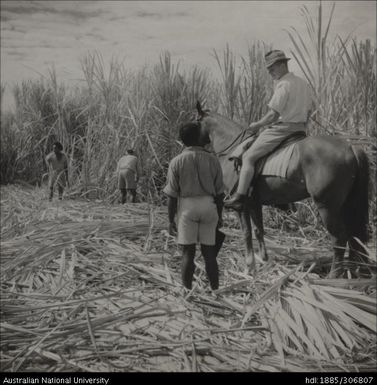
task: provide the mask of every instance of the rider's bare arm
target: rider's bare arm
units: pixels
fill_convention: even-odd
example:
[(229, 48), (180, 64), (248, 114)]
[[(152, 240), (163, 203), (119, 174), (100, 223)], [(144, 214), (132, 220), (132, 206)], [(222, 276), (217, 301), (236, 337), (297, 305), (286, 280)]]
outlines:
[(275, 123), (278, 119), (280, 115), (279, 114), (279, 113), (272, 109), (269, 109), (269, 110), (259, 121), (251, 123), (249, 126), (248, 131), (252, 132), (253, 134), (257, 133), (260, 129), (271, 124)]

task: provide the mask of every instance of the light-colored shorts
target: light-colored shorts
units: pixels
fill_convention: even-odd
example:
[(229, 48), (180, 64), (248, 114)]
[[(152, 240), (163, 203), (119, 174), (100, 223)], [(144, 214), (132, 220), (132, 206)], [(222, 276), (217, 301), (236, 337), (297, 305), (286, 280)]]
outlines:
[(279, 123), (281, 124), (276, 124), (267, 128), (259, 134), (257, 138), (247, 151), (243, 154), (243, 158), (247, 158), (248, 156), (252, 156), (258, 159), (270, 153), (286, 139), (287, 137), (296, 132), (303, 131), (305, 132), (307, 126), (303, 123)]
[(183, 245), (196, 244), (198, 243), (210, 246), (215, 244), (216, 229), (218, 221), (218, 214), (216, 205), (212, 196), (201, 196), (197, 197), (179, 198), (178, 213), (178, 244)]
[(48, 185), (50, 189), (53, 189), (55, 187), (60, 187), (64, 188), (66, 186), (66, 182), (65, 171), (62, 171), (58, 172), (54, 171), (54, 172), (50, 174), (49, 179)]
[(131, 169), (124, 169), (119, 172), (118, 183), (118, 188), (121, 189), (136, 189), (137, 185), (136, 180), (136, 173)]

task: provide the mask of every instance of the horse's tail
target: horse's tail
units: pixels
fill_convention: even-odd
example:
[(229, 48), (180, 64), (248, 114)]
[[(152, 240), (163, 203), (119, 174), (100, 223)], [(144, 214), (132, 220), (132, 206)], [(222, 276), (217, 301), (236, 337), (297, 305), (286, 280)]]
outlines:
[(364, 254), (365, 254), (365, 251), (356, 238), (364, 244), (368, 241), (368, 218), (369, 203), (368, 199), (369, 177), (369, 164), (367, 154), (360, 148), (356, 147), (352, 147), (357, 163), (357, 170), (352, 188), (345, 204), (345, 220), (349, 235), (349, 245), (351, 250)]

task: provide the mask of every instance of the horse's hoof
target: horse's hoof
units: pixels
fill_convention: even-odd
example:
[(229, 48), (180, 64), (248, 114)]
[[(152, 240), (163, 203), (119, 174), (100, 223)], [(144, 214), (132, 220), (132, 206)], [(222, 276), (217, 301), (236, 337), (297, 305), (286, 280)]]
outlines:
[(255, 270), (253, 270), (245, 269), (244, 274), (246, 276), (254, 277), (255, 275)]
[(259, 257), (261, 256), (257, 253), (256, 252), (255, 257), (256, 261), (260, 263), (261, 264), (265, 264), (267, 261), (267, 257), (266, 259), (263, 257)]
[(335, 270), (331, 270), (327, 276), (328, 279), (336, 279), (340, 277), (343, 273), (344, 272), (338, 269), (333, 269)]
[(245, 275), (254, 276), (255, 276), (256, 270), (256, 265), (254, 264), (252, 265), (248, 265), (245, 269)]

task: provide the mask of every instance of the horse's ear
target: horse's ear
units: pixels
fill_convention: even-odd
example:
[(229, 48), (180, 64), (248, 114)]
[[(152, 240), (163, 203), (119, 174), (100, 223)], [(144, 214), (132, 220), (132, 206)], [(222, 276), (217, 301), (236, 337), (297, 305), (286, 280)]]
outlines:
[(199, 116), (202, 117), (204, 116), (204, 112), (202, 108), (199, 99), (196, 104), (196, 106), (198, 113)]

